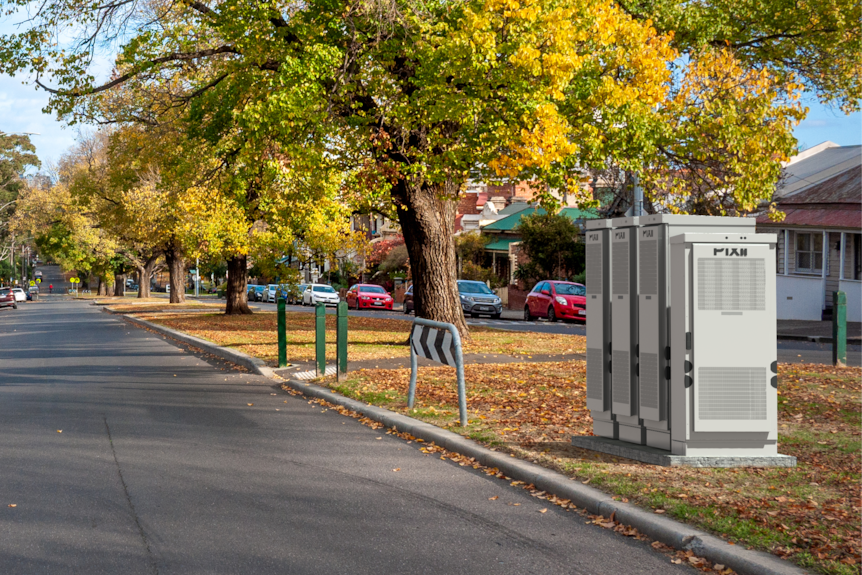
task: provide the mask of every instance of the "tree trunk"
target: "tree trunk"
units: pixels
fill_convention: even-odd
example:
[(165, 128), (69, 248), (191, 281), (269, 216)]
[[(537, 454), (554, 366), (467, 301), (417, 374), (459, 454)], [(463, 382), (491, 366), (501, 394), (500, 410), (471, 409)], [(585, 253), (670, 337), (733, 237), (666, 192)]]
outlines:
[(125, 284), (126, 274), (115, 274), (114, 295), (116, 297), (123, 297), (125, 292)]
[(164, 252), (165, 258), (169, 272), (170, 300), (171, 304), (185, 302), (185, 261), (182, 252), (178, 247), (171, 245)]
[(103, 276), (98, 276), (98, 281), (97, 296), (107, 296), (107, 284)]
[(417, 317), (454, 324), (463, 338), (468, 340), (469, 332), (464, 317), (457, 288), (456, 261), (453, 237), (457, 202), (446, 198), (454, 198), (453, 189), (442, 186), (409, 186), (400, 181), (392, 190), (392, 198), (402, 209), (397, 210), (409, 257), (411, 273), (414, 281), (414, 307)]
[(151, 286), (151, 278), (158, 258), (158, 254), (155, 254), (145, 262), (143, 266), (137, 266), (138, 273), (139, 277), (138, 282), (139, 286), (138, 293), (138, 299), (142, 299), (151, 297), (150, 284)]
[(226, 304), (225, 315), (232, 315), (251, 314), (252, 312), (248, 305), (247, 296), (247, 286), (248, 278), (247, 255), (238, 255), (228, 259), (227, 264), (228, 268), (226, 290)]

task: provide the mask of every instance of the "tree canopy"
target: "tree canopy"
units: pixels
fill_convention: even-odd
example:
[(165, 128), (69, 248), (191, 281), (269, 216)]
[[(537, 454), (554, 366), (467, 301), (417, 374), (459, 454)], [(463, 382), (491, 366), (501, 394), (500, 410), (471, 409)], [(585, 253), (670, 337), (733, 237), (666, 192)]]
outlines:
[[(806, 112), (797, 99), (803, 89), (813, 90), (825, 101), (859, 109), (859, 5), (852, 0), (744, 2), (648, 0), (618, 3), (605, 0), (466, 0), (459, 3), (323, 0), (300, 3), (227, 0), (141, 3), (134, 1), (103, 4), (70, 0), (40, 5), (22, 31), (3, 37), (0, 71), (34, 73), (38, 85), (53, 92), (49, 107), (68, 119), (157, 126), (168, 117), (179, 118), (189, 139), (205, 142), (230, 179), (221, 196), (244, 211), (248, 228), (258, 219), (252, 212), (289, 213), (312, 224), (347, 201), (397, 217), (404, 235), (416, 284), (415, 305), (420, 315), (465, 326), (455, 287), (454, 202), (468, 178), (529, 180), (549, 207), (555, 190), (588, 204), (583, 168), (612, 164), (639, 175), (648, 193), (669, 210), (726, 213), (749, 210), (771, 195), (781, 162), (793, 151), (792, 127)], [(94, 55), (106, 48), (119, 51), (111, 78), (99, 85), (89, 70)], [(287, 204), (261, 196), (267, 180), (287, 182), (296, 194)], [(25, 0), (3, 0), (9, 11), (30, 4)]]

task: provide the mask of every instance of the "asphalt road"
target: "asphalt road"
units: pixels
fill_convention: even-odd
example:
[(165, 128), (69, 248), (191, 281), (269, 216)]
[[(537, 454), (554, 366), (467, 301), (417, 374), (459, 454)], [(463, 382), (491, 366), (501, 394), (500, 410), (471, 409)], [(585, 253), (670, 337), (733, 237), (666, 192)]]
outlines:
[(646, 544), (585, 523), (584, 516), (561, 510), (501, 481), (419, 451), (419, 447), (280, 391), (269, 379), (241, 373), (192, 353), (81, 302), (45, 301), (0, 313), (0, 573), (168, 574), (273, 573), (420, 573), (439, 574), (616, 573), (661, 574), (692, 571), (655, 552)]

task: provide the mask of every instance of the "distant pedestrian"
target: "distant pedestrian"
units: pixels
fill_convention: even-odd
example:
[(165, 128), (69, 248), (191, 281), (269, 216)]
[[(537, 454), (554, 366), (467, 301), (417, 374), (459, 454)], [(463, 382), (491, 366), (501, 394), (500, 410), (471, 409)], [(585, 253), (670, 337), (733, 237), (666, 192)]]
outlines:
[(49, 284), (49, 293), (52, 293), (53, 289), (53, 285), (51, 284)]

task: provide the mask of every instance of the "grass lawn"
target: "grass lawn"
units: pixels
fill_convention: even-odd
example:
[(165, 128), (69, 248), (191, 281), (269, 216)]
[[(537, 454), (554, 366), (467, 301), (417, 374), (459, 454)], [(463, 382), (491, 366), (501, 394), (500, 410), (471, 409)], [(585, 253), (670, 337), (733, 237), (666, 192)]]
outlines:
[[(260, 358), (273, 366), (277, 365), (277, 320), (275, 312), (261, 312), (244, 316), (234, 315), (163, 313), (147, 315), (147, 306), (129, 306), (123, 311), (160, 324)], [(471, 327), (472, 340), (464, 344), (464, 353), (492, 353), (520, 355), (558, 353), (581, 353), (585, 351), (586, 340), (584, 336), (516, 332), (479, 327)], [(403, 320), (350, 316), (348, 322), (348, 356), (350, 361), (382, 359), (410, 356), (407, 341), (412, 323)], [(287, 312), (286, 316), (287, 358), (289, 362), (305, 362), (314, 360), (314, 315), (301, 312)], [(335, 360), (336, 316), (326, 315), (326, 355), (330, 362)]]
[(647, 465), (572, 447), (569, 440), (572, 434), (591, 434), (591, 419), (585, 405), (585, 362), (569, 362), (466, 366), (470, 426), (459, 427), (454, 370), (445, 367), (420, 369), (415, 410), (408, 410), (405, 403), (410, 370), (366, 370), (354, 373), (342, 384), (327, 380), (325, 384), (345, 395), (402, 412), (559, 471), (624, 499), (720, 534), (733, 543), (766, 550), (821, 573), (842, 574), (859, 573), (860, 555), (860, 379), (860, 368), (835, 368), (817, 365), (780, 365), (779, 434), (780, 452), (798, 457), (797, 469), (714, 469), (668, 468)]

